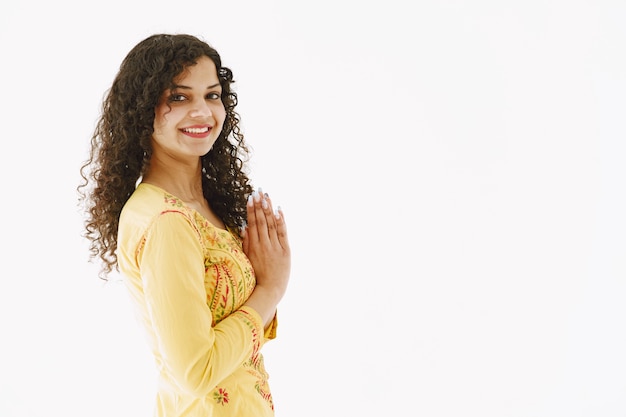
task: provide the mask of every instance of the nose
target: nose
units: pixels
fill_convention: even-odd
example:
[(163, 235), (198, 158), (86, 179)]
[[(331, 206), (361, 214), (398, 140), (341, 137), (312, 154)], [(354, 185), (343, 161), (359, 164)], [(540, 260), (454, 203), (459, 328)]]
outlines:
[(193, 106), (190, 111), (190, 117), (197, 118), (212, 116), (212, 112), (210, 107), (208, 103), (203, 99), (202, 100), (198, 100), (194, 102)]

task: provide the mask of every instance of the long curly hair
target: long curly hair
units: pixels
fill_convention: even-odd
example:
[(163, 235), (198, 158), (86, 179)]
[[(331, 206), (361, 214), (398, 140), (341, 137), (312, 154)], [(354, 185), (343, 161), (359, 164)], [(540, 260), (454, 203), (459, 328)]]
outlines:
[(83, 203), (86, 215), (84, 236), (90, 241), (89, 259), (98, 259), (103, 263), (100, 275), (103, 279), (117, 267), (117, 241), (119, 217), (123, 207), (135, 189), (138, 182), (145, 172), (152, 154), (151, 139), (156, 108), (161, 96), (165, 90), (173, 87), (174, 79), (187, 68), (196, 64), (199, 58), (207, 56), (214, 62), (222, 89), (221, 99), (227, 112), (221, 133), (210, 151), (201, 157), (203, 194), (214, 211), (228, 227), (237, 231), (246, 222), (246, 198), (252, 191), (245, 165), (248, 159), (249, 151), (240, 128), (240, 117), (236, 111), (237, 95), (230, 87), (234, 81), (232, 71), (222, 65), (221, 58), (217, 51), (205, 42), (193, 36), (185, 34), (155, 34), (138, 43), (126, 56), (103, 102), (100, 116), (91, 139), (91, 147), (88, 158), (81, 167), (80, 172), (83, 181), (78, 186), (79, 202)]

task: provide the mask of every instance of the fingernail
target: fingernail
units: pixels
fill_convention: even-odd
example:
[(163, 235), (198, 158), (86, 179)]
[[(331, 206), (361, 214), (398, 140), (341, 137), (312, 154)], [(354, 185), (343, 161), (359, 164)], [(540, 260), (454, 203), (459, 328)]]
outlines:
[(268, 205), (267, 200), (263, 199), (262, 201), (262, 205), (263, 209), (267, 209), (268, 207)]
[(254, 193), (253, 191), (253, 197), (255, 202), (259, 202), (260, 201), (260, 197), (259, 193), (255, 191)]
[(250, 194), (247, 200), (247, 204), (248, 206), (252, 206), (253, 204), (253, 194)]
[(277, 208), (276, 210), (275, 208), (274, 212), (274, 216), (275, 214), (276, 219), (280, 219), (280, 214)]

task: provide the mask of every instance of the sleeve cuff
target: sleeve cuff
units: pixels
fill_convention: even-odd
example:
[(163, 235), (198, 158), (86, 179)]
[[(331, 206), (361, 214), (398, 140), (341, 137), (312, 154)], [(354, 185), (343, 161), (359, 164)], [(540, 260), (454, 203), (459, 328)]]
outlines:
[(238, 311), (242, 313), (248, 320), (256, 328), (255, 335), (264, 335), (261, 341), (261, 345), (268, 341), (276, 338), (278, 322), (277, 319), (277, 313), (275, 313), (274, 317), (267, 328), (268, 329), (263, 329), (263, 323), (262, 319), (260, 315), (257, 311), (252, 308), (248, 306), (242, 306)]
[(276, 312), (273, 319), (272, 320), (269, 325), (264, 331), (264, 337), (265, 341), (271, 340), (276, 338), (277, 329), (278, 323), (277, 316), (277, 312)]

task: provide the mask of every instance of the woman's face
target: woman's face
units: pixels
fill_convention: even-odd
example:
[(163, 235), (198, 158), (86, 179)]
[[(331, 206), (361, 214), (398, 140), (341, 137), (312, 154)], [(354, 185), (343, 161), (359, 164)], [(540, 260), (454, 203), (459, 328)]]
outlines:
[(181, 75), (174, 80), (174, 87), (164, 92), (155, 110), (154, 131), (152, 136), (153, 156), (172, 158), (179, 161), (188, 160), (197, 163), (198, 157), (207, 154), (221, 132), (225, 118), (226, 112), (221, 99), (221, 88), (215, 65), (211, 59), (206, 56), (199, 58), (196, 65), (189, 66)]

